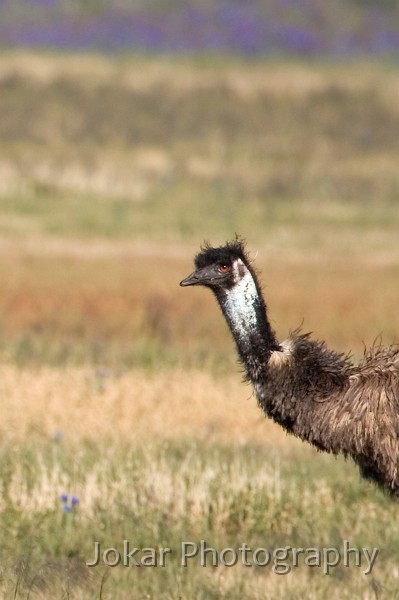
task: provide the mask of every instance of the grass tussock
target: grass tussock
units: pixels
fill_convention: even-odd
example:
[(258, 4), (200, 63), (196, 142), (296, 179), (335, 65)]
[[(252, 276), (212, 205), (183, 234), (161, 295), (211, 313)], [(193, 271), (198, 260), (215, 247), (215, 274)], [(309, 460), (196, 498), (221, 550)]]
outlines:
[[(15, 589), (17, 597), (49, 597), (67, 587), (70, 598), (98, 597), (101, 590), (127, 599), (133, 586), (136, 597), (178, 598), (180, 594), (191, 597), (238, 597), (265, 598), (271, 589), (275, 597), (282, 598), (295, 594), (295, 589), (308, 587), (307, 597), (316, 597), (320, 589), (330, 590), (333, 597), (368, 597), (374, 585), (384, 585), (384, 589), (393, 590), (396, 582), (394, 565), (397, 558), (395, 535), (396, 511), (391, 502), (353, 476), (350, 487), (341, 462), (329, 462), (319, 459), (310, 464), (305, 458), (273, 450), (271, 446), (208, 444), (194, 442), (150, 443), (140, 446), (97, 442), (67, 448), (61, 441), (47, 443), (35, 451), (23, 444), (11, 457), (8, 446), (3, 446), (0, 456), (3, 500), (0, 515), (3, 530), (2, 565), (8, 576), (0, 582), (3, 592)], [(228, 547), (238, 548), (244, 541), (252, 550), (261, 547), (271, 550), (286, 546), (340, 546), (346, 538), (353, 545), (373, 547), (384, 544), (385, 551), (371, 578), (363, 575), (355, 568), (336, 567), (330, 577), (303, 564), (284, 576), (276, 574), (270, 567), (203, 567), (194, 560), (184, 568), (180, 560), (182, 540), (197, 543), (202, 539), (219, 550)], [(135, 566), (108, 568), (103, 564), (88, 569), (85, 563), (94, 560), (94, 540), (104, 549), (112, 547), (122, 552), (123, 540), (130, 540), (130, 547), (172, 548), (167, 566), (141, 570)], [(355, 524), (347, 507), (349, 502), (356, 516)], [(17, 558), (10, 564), (10, 552)]]

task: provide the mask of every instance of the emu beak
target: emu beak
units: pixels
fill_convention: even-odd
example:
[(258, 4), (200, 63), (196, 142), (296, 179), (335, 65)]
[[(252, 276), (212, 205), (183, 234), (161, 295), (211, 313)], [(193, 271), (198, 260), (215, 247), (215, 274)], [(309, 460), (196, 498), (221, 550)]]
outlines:
[(192, 285), (210, 285), (214, 284), (216, 280), (220, 278), (220, 276), (215, 270), (215, 265), (210, 265), (205, 267), (198, 269), (191, 274), (180, 282), (180, 286), (184, 287)]
[(187, 277), (180, 282), (180, 286), (185, 287), (187, 286), (200, 284), (202, 283), (200, 278), (198, 277), (197, 272), (198, 271), (195, 271)]

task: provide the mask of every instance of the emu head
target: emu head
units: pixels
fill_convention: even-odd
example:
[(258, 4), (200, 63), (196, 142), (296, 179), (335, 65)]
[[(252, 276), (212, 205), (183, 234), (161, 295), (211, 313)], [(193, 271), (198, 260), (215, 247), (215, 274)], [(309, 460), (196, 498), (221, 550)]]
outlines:
[(186, 278), (180, 282), (180, 286), (201, 285), (211, 288), (215, 292), (223, 290), (229, 290), (243, 279), (250, 269), (250, 262), (245, 250), (245, 246), (243, 241), (238, 239), (216, 248), (212, 247), (208, 244), (201, 248), (195, 259), (195, 264), (196, 270)]

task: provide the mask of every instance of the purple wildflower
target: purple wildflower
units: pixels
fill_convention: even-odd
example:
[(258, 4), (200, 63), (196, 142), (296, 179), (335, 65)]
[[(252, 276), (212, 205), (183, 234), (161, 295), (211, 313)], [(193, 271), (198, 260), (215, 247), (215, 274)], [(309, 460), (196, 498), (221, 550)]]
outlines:
[(71, 496), (69, 500), (69, 495), (64, 493), (60, 497), (60, 499), (63, 504), (63, 511), (69, 513), (73, 511), (75, 507), (79, 504), (79, 498), (75, 496)]

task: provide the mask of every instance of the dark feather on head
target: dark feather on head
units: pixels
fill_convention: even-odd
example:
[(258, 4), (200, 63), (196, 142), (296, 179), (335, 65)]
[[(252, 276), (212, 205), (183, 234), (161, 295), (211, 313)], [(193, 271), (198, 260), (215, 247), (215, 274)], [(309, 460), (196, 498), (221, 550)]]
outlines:
[(195, 267), (198, 269), (214, 264), (223, 264), (230, 265), (234, 260), (241, 259), (246, 264), (250, 263), (248, 257), (245, 251), (245, 243), (237, 237), (234, 241), (228, 242), (224, 245), (216, 248), (209, 245), (208, 243), (203, 246), (195, 258)]

